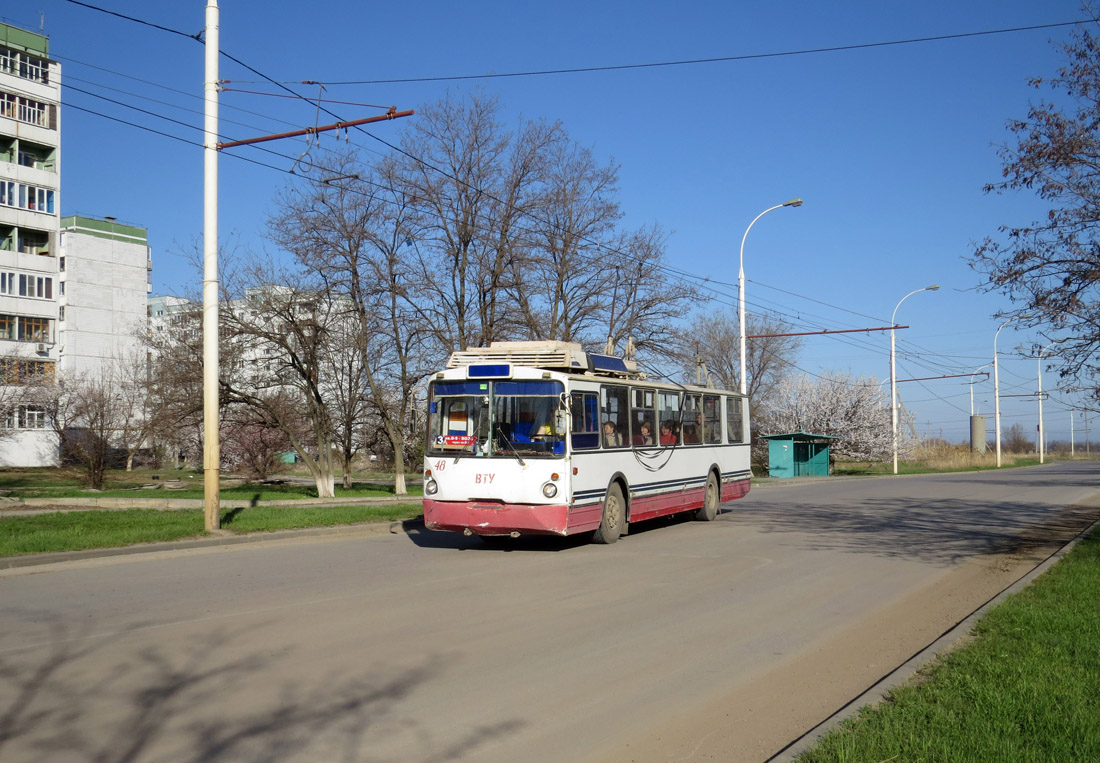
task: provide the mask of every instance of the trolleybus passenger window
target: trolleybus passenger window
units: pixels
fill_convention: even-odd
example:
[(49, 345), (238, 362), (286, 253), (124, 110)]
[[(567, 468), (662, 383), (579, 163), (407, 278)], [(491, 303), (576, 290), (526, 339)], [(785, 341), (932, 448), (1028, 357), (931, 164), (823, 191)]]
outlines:
[(671, 392), (659, 392), (658, 397), (658, 443), (663, 446), (670, 446), (678, 444), (679, 440), (680, 412), (680, 398), (679, 393)]
[(636, 446), (654, 446), (657, 442), (657, 433), (654, 423), (656, 419), (655, 414), (656, 391), (649, 389), (632, 389), (631, 394), (631, 421), (633, 434), (632, 444)]
[(629, 444), (630, 431), (627, 411), (628, 391), (626, 387), (620, 386), (601, 386), (602, 401), (601, 420), (602, 441), (605, 448), (612, 447), (621, 447), (625, 444)]
[(697, 444), (701, 442), (702, 428), (702, 412), (700, 404), (700, 395), (694, 394), (685, 395), (682, 423), (682, 440), (684, 444)]
[(716, 395), (703, 395), (703, 442), (710, 444), (722, 443), (722, 431), (721, 398)]
[(600, 431), (599, 416), (598, 395), (594, 392), (574, 392), (571, 399), (571, 408), (572, 430), (571, 441), (574, 450), (593, 449), (598, 448)]
[(726, 397), (727, 427), (727, 434), (728, 442), (735, 443), (744, 442), (742, 407), (742, 399), (735, 397)]

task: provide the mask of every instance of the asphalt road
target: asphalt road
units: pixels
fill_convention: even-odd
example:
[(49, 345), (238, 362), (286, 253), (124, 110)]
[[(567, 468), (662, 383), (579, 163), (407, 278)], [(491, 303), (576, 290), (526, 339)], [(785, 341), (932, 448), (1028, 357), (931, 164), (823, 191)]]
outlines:
[(990, 473), (840, 481), (758, 488), (711, 523), (659, 521), (638, 529), (612, 546), (592, 546), (578, 539), (523, 538), (497, 548), (454, 534), (340, 535), (119, 557), (0, 571), (0, 761), (433, 761), (762, 760), (876, 675), (984, 594), (967, 595), (967, 569), (1002, 570), (990, 561), (1020, 550), (1014, 537), (1100, 495), (1100, 471), (1094, 463), (1076, 463)]

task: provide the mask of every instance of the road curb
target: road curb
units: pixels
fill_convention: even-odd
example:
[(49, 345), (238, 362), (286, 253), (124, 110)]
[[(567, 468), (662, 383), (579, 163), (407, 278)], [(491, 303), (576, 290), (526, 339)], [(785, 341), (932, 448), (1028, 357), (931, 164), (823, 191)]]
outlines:
[(322, 536), (400, 534), (424, 528), (422, 518), (407, 520), (309, 528), (251, 533), (240, 535), (225, 535), (187, 540), (140, 544), (130, 546), (26, 555), (10, 557), (0, 557), (0, 570), (21, 568), (83, 560), (222, 546), (230, 546), (267, 541)]

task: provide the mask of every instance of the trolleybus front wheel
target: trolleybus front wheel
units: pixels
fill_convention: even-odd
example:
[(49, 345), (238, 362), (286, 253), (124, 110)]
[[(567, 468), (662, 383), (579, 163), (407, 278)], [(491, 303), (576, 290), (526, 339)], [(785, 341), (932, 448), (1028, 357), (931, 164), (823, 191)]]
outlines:
[(600, 526), (595, 532), (593, 538), (594, 543), (609, 544), (616, 542), (623, 531), (626, 521), (625, 511), (626, 507), (621, 488), (617, 483), (609, 487), (605, 498)]

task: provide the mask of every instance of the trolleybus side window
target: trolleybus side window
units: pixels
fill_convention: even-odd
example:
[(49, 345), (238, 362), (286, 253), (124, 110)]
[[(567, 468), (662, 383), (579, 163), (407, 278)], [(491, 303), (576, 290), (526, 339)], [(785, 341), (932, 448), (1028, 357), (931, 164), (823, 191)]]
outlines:
[(654, 446), (657, 442), (657, 434), (655, 426), (656, 391), (651, 389), (635, 388), (631, 390), (631, 410), (632, 442), (633, 446)]
[(597, 448), (599, 444), (600, 430), (598, 395), (594, 392), (576, 392), (572, 394), (571, 405), (572, 433), (572, 447), (576, 450)]
[(682, 434), (682, 443), (687, 444), (697, 444), (701, 442), (703, 424), (700, 395), (696, 394), (687, 394), (684, 399)]
[(722, 442), (722, 422), (721, 399), (718, 395), (703, 395), (703, 442), (710, 444), (717, 444)]
[(629, 443), (630, 434), (627, 410), (628, 396), (628, 389), (624, 386), (601, 386), (601, 393), (602, 408), (601, 412), (602, 432), (601, 440), (605, 448), (621, 447)]
[(742, 408), (742, 399), (735, 397), (727, 397), (726, 401), (727, 415), (727, 432), (728, 442), (735, 443), (744, 442)]
[(678, 392), (658, 392), (658, 444), (664, 446), (670, 446), (678, 444), (679, 440), (680, 415), (680, 397)]

